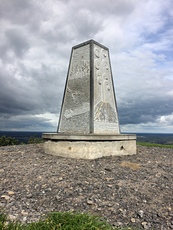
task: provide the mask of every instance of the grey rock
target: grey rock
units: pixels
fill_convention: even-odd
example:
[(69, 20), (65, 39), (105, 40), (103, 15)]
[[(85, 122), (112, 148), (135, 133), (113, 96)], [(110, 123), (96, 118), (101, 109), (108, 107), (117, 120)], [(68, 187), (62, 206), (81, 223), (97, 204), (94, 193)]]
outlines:
[(88, 205), (90, 205), (94, 204), (93, 200), (88, 199), (87, 202)]
[(27, 193), (26, 198), (32, 198), (32, 194), (30, 194), (32, 193), (28, 194)]
[(144, 211), (143, 210), (139, 210), (137, 213), (137, 215), (141, 218), (143, 218), (144, 214)]

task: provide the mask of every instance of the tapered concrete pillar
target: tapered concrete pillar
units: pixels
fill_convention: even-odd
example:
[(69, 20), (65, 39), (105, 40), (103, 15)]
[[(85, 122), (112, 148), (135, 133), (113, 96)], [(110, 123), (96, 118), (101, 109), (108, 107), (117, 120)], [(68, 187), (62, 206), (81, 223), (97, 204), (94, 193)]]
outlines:
[(58, 132), (62, 133), (85, 134), (119, 134), (120, 132), (116, 102), (111, 67), (109, 54), (109, 50), (102, 45), (92, 40), (81, 44), (72, 48), (71, 56), (65, 89), (64, 94), (58, 129)]

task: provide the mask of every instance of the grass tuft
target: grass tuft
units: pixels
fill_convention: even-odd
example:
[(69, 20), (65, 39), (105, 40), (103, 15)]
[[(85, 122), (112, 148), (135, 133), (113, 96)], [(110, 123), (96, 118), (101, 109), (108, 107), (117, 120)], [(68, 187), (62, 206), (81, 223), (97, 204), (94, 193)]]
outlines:
[(3, 225), (4, 226), (7, 219), (7, 217), (4, 213), (0, 212), (0, 230), (3, 229)]
[(126, 167), (132, 169), (132, 170), (136, 170), (140, 169), (141, 165), (142, 164), (129, 162), (127, 161), (123, 161), (123, 163), (122, 161), (120, 165), (123, 167)]
[(10, 221), (7, 216), (0, 211), (0, 230), (116, 230), (120, 229), (125, 230), (131, 230), (133, 229), (129, 227), (125, 228), (115, 228), (113, 227), (105, 221), (100, 219), (102, 218), (96, 216), (92, 216), (88, 214), (75, 213), (67, 212), (54, 212), (49, 214), (43, 219), (37, 222), (33, 223), (28, 223), (22, 224), (24, 223)]

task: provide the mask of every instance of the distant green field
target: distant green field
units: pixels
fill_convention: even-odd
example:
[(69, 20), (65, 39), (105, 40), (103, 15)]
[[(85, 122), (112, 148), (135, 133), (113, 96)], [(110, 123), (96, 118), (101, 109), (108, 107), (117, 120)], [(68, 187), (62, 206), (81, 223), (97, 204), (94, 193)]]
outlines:
[(145, 146), (152, 147), (168, 148), (173, 148), (173, 145), (171, 144), (172, 145), (168, 144), (161, 144), (146, 142), (137, 142), (137, 145)]

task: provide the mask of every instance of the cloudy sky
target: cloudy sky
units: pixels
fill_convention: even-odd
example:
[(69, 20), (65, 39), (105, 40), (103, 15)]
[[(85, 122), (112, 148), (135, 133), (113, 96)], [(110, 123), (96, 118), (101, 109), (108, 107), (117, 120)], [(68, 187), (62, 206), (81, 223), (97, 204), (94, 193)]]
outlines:
[(118, 108), (121, 132), (150, 132), (173, 133), (173, 0), (167, 0), (78, 0), (0, 0), (0, 130), (33, 131), (56, 131), (69, 61), (72, 46), (76, 45), (88, 40), (93, 39), (109, 48)]

